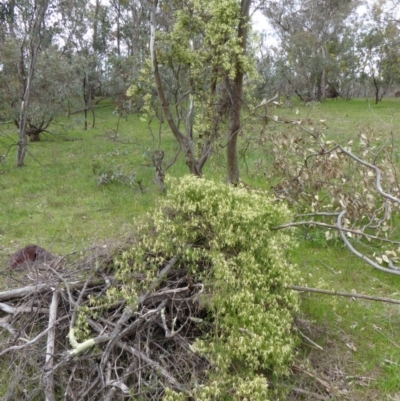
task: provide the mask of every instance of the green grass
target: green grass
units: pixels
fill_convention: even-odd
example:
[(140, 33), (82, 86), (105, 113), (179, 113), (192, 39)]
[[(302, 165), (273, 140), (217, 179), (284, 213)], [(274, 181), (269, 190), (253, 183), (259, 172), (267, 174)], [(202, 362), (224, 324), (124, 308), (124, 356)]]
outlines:
[[(110, 131), (116, 128), (118, 118), (111, 113), (112, 109), (108, 107), (96, 112), (96, 127), (85, 131), (70, 121), (68, 130), (61, 130), (59, 125), (53, 126), (52, 131), (61, 133), (63, 137), (46, 134), (40, 142), (29, 144), (24, 168), (14, 168), (14, 147), (0, 166), (0, 218), (2, 222), (0, 229), (0, 241), (2, 254), (8, 253), (27, 243), (38, 243), (59, 253), (63, 253), (86, 246), (97, 240), (123, 235), (132, 228), (136, 220), (153, 205), (159, 191), (152, 182), (154, 171), (147, 156), (152, 147), (152, 138), (145, 123), (136, 115), (129, 116), (127, 120), (120, 120), (119, 135), (115, 140), (110, 136)], [(133, 186), (111, 183), (107, 185), (98, 185), (93, 170), (93, 163), (99, 163), (104, 169), (113, 168), (122, 169), (125, 174), (134, 174)], [(0, 138), (0, 154), (5, 153), (10, 145), (16, 141), (16, 133)], [(172, 139), (164, 144), (167, 154), (172, 153), (176, 146)], [(171, 170), (171, 174), (183, 174), (184, 166), (180, 162)], [(2, 127), (4, 133), (12, 132), (11, 127)]]
[[(357, 384), (357, 380), (353, 380), (354, 384), (348, 387), (353, 393), (352, 400), (364, 399), (381, 400), (384, 394), (394, 394), (400, 390), (400, 344), (397, 333), (400, 326), (400, 314), (399, 305), (389, 304), (359, 299), (332, 297), (327, 295), (304, 293), (302, 297), (302, 312), (311, 323), (311, 330), (304, 333), (325, 350), (316, 350), (303, 340), (305, 346), (300, 348), (300, 354), (313, 360), (316, 371), (323, 372), (332, 378), (340, 372), (344, 376), (366, 377), (375, 379), (365, 389)], [(307, 286), (343, 292), (368, 294), (378, 297), (389, 297), (400, 300), (400, 277), (376, 271), (351, 254), (339, 244), (326, 247), (316, 246), (309, 242), (302, 242), (294, 257), (297, 262)], [(366, 398), (366, 391), (371, 391), (370, 398)]]
[[(25, 168), (15, 168), (15, 147), (8, 148), (15, 143), (17, 136), (12, 126), (0, 125), (0, 154), (8, 154), (0, 165), (0, 265), (7, 272), (7, 256), (28, 243), (36, 243), (58, 254), (65, 254), (105, 240), (122, 238), (132, 233), (135, 225), (155, 204), (161, 194), (153, 181), (154, 170), (149, 159), (150, 152), (158, 143), (158, 125), (152, 124), (153, 136), (149, 133), (149, 127), (136, 114), (120, 120), (118, 137), (114, 136), (118, 119), (112, 112), (112, 105), (105, 102), (106, 107), (96, 110), (96, 126), (84, 132), (82, 116), (73, 116), (68, 120), (62, 117), (50, 129), (60, 135), (44, 135), (41, 142), (29, 144)], [(309, 323), (309, 329), (301, 328), (304, 334), (323, 347), (323, 351), (313, 349), (305, 339), (300, 343), (296, 363), (300, 363), (307, 356), (311, 361), (309, 371), (337, 384), (344, 380), (351, 400), (384, 400), (400, 391), (400, 343), (398, 336), (400, 325), (400, 308), (396, 305), (311, 294), (302, 294), (302, 318)], [(323, 232), (309, 240), (301, 239), (299, 247), (293, 256), (301, 271), (305, 283), (310, 286), (400, 299), (400, 278), (374, 270), (355, 257), (339, 243), (326, 243)], [(325, 120), (328, 127), (324, 132), (327, 137), (344, 144), (359, 134), (372, 132), (383, 137), (393, 131), (396, 142), (398, 137), (397, 128), (400, 124), (400, 100), (386, 99), (377, 105), (362, 99), (347, 101), (340, 99), (309, 107), (295, 102), (292, 109), (270, 109), (269, 114), (280, 118)], [(250, 185), (268, 189), (272, 183), (266, 181), (257, 163), (267, 155), (251, 148), (246, 155), (246, 163), (241, 159), (242, 179)], [(133, 186), (114, 183), (98, 186), (93, 168), (98, 165), (104, 170), (114, 168), (134, 177)], [(220, 181), (225, 181), (224, 148), (219, 150), (207, 164), (204, 171), (206, 177)], [(162, 148), (166, 153), (165, 160), (171, 160), (177, 148), (171, 133), (164, 127)], [(179, 177), (188, 172), (181, 154), (176, 164), (167, 173)], [(314, 380), (309, 378), (308, 388), (324, 394), (324, 389)], [(268, 129), (280, 134), (284, 128), (270, 121)], [(345, 379), (350, 376), (374, 378), (367, 385), (360, 379)], [(293, 379), (300, 388), (304, 384), (303, 377), (294, 375)], [(246, 132), (251, 136), (258, 133)]]

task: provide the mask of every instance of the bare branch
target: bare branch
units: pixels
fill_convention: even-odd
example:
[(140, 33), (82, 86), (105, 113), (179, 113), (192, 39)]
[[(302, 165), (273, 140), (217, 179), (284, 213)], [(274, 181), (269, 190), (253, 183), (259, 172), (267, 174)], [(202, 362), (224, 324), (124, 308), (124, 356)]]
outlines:
[(352, 253), (360, 258), (373, 267), (384, 272), (397, 275), (400, 275), (400, 271), (398, 267), (392, 265), (392, 268), (390, 269), (383, 267), (366, 256), (358, 251), (354, 248), (346, 237), (343, 231), (341, 224), (341, 220), (344, 215), (347, 211), (342, 211), (339, 215), (337, 219), (337, 224), (339, 229), (339, 233), (342, 239), (346, 246)]
[[(299, 226), (313, 226), (322, 227), (335, 230), (349, 233), (372, 239), (397, 245), (400, 245), (400, 241), (391, 240), (383, 237), (374, 236), (355, 229), (350, 229), (336, 225), (310, 220), (306, 221), (293, 222), (289, 223), (278, 226), (271, 228), (274, 230), (292, 227)], [(334, 213), (330, 215), (338, 217), (340, 213)]]
[(364, 299), (374, 301), (389, 303), (396, 304), (400, 304), (400, 300), (390, 299), (392, 298), (379, 297), (367, 295), (360, 294), (335, 291), (324, 290), (315, 288), (291, 285), (284, 288), (290, 289), (295, 291), (304, 292), (318, 293), (327, 295), (353, 298)]
[[(56, 326), (55, 324), (57, 315), (57, 311), (59, 299), (59, 292), (54, 290), (50, 307), (50, 312), (48, 328), (48, 337), (46, 351), (45, 366), (45, 370), (50, 370), (54, 363), (55, 344), (56, 332)], [(56, 399), (54, 393), (54, 379), (52, 374), (46, 376), (45, 383), (45, 401), (55, 401)]]

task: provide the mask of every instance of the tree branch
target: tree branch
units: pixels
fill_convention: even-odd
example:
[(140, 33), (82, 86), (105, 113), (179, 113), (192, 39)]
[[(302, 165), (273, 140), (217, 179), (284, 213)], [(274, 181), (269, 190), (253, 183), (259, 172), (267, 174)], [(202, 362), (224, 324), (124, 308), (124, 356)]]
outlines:
[(305, 292), (318, 293), (326, 295), (345, 297), (363, 299), (374, 301), (389, 303), (396, 304), (400, 304), (400, 300), (390, 299), (392, 298), (379, 297), (361, 294), (357, 294), (337, 291), (333, 291), (301, 286), (289, 285), (284, 288), (300, 292)]

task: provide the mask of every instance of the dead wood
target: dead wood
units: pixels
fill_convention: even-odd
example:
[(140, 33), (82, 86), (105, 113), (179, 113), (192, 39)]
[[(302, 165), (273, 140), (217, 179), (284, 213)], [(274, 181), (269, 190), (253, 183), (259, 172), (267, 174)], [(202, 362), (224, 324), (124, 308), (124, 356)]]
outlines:
[[(116, 289), (120, 285), (111, 272), (92, 268), (85, 262), (66, 263), (62, 269), (56, 270), (49, 268), (44, 275), (34, 275), (32, 271), (26, 274), (28, 281), (33, 280), (35, 284), (0, 292), (0, 333), (2, 340), (0, 347), (0, 359), (10, 368), (1, 370), (0, 378), (2, 382), (11, 382), (5, 400), (24, 399), (27, 392), (45, 401), (62, 400), (123, 400), (129, 397), (152, 400), (162, 399), (166, 387), (182, 392), (189, 388), (191, 383), (203, 381), (210, 366), (207, 360), (193, 352), (191, 347), (196, 338), (206, 334), (212, 326), (212, 322), (205, 322), (206, 313), (200, 302), (200, 295), (204, 290), (202, 283), (195, 282), (184, 267), (179, 265), (178, 254), (169, 260), (141, 294), (129, 305), (122, 299), (107, 303), (99, 300), (105, 300), (107, 290), (112, 284)], [(145, 279), (144, 275), (132, 273), (132, 280), (139, 283)], [(87, 331), (83, 334), (82, 329), (76, 329), (82, 322), (86, 322)], [(96, 258), (90, 256), (90, 264), (95, 265)], [(101, 261), (108, 261), (110, 256), (105, 254)]]

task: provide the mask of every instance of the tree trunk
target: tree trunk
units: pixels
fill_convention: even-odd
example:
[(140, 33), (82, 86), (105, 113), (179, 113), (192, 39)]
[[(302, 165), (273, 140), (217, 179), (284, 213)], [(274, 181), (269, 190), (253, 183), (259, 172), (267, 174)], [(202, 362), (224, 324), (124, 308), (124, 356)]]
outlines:
[(156, 19), (156, 12), (158, 5), (158, 0), (154, 0), (150, 15), (151, 27), (150, 52), (152, 63), (152, 70), (157, 90), (158, 97), (160, 101), (162, 109), (171, 130), (179, 144), (182, 151), (183, 151), (187, 165), (191, 174), (201, 177), (203, 164), (206, 161), (198, 163), (195, 156), (194, 144), (189, 135), (186, 136), (180, 131), (173, 118), (162, 86), (162, 83), (158, 68), (158, 63), (155, 50)]
[[(231, 108), (229, 120), (227, 144), (227, 183), (229, 184), (236, 185), (239, 180), (239, 170), (237, 150), (237, 141), (241, 126), (240, 120), (242, 104), (243, 84), (244, 73), (239, 58), (236, 58), (236, 75), (231, 87)], [(249, 13), (251, 0), (241, 0), (241, 12), (238, 30), (238, 37), (240, 41), (243, 54), (245, 54), (247, 46), (247, 26), (249, 19)]]
[(240, 117), (242, 97), (242, 85), (241, 78), (236, 77), (231, 91), (232, 101), (229, 121), (227, 145), (227, 183), (235, 185), (239, 182), (239, 170), (237, 150), (237, 141), (241, 126), (240, 125)]
[(375, 77), (373, 77), (373, 81), (375, 90), (375, 104), (378, 104), (379, 100), (379, 86), (377, 81)]
[(30, 48), (30, 56), (28, 72), (24, 85), (18, 125), (19, 127), (17, 149), (16, 164), (17, 168), (23, 166), (26, 152), (27, 142), (26, 130), (27, 124), (27, 115), (29, 104), (29, 99), (37, 56), (40, 47), (41, 39), (41, 27), (48, 5), (48, 1), (44, 1), (42, 8), (38, 8), (33, 25), (29, 44)]
[(19, 121), (19, 126), (16, 161), (16, 166), (19, 167), (23, 166), (26, 153), (27, 142), (26, 129), (26, 117), (29, 95), (29, 91), (26, 89), (24, 99), (21, 103), (21, 107)]
[(321, 95), (319, 100), (322, 102), (325, 102), (326, 98), (326, 80), (325, 61), (326, 55), (325, 50), (323, 46), (321, 46), (321, 52), (323, 57), (324, 63), (321, 75), (321, 80), (320, 84), (321, 88)]

